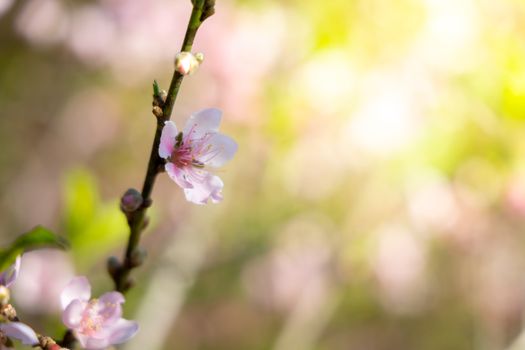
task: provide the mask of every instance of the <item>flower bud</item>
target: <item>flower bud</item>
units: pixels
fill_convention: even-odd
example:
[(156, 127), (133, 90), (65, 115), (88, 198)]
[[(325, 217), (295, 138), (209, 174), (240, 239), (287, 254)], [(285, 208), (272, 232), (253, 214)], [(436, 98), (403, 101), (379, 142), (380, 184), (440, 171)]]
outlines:
[(196, 53), (194, 56), (195, 58), (198, 62), (200, 64), (203, 62), (204, 58), (204, 54), (202, 53)]
[(129, 188), (122, 197), (121, 200), (121, 205), (120, 203), (121, 210), (127, 213), (133, 212), (139, 208), (142, 205), (143, 201), (142, 195), (135, 189)]
[[(175, 60), (175, 68), (180, 74), (184, 75), (188, 75), (192, 74), (196, 71), (199, 66), (201, 61), (197, 58), (192, 53), (188, 52), (181, 52), (176, 55)], [(199, 57), (203, 59), (202, 53)]]
[(163, 115), (163, 113), (162, 108), (161, 108), (158, 106), (154, 106), (152, 109), (152, 113), (158, 118), (162, 117)]
[(166, 102), (167, 96), (167, 92), (164, 90), (160, 90), (160, 97), (163, 103)]
[(130, 263), (131, 267), (137, 267), (143, 264), (144, 261), (147, 255), (147, 253), (144, 249), (139, 247), (132, 252), (130, 259)]
[(0, 306), (0, 316), (8, 320), (12, 320), (16, 318), (17, 316), (17, 314), (15, 308), (10, 304), (4, 304)]
[(108, 258), (107, 263), (107, 267), (108, 273), (112, 276), (116, 276), (120, 270), (122, 265), (121, 264), (118, 258), (114, 256), (112, 256)]
[(9, 303), (10, 295), (9, 289), (6, 287), (2, 285), (0, 285), (0, 303), (1, 305), (5, 305)]

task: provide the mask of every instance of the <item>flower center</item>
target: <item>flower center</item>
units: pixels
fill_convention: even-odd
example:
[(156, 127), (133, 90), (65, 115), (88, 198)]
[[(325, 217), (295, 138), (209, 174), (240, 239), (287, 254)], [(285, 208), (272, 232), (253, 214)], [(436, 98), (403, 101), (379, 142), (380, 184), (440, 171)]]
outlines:
[(186, 167), (192, 164), (193, 160), (193, 157), (191, 147), (183, 144), (182, 142), (179, 146), (175, 146), (170, 158), (170, 162), (174, 163), (178, 168)]
[(103, 317), (99, 314), (98, 309), (98, 299), (93, 299), (89, 301), (89, 302), (82, 316), (80, 324), (80, 333), (84, 334), (89, 336), (94, 334), (101, 329), (103, 321)]
[(212, 159), (220, 153), (219, 150), (216, 149), (209, 143), (213, 133), (207, 133), (198, 138), (191, 138), (191, 136), (194, 131), (195, 125), (186, 136), (180, 131), (175, 138), (175, 145), (169, 160), (171, 163), (180, 168), (191, 166), (197, 168), (204, 168), (206, 163)]

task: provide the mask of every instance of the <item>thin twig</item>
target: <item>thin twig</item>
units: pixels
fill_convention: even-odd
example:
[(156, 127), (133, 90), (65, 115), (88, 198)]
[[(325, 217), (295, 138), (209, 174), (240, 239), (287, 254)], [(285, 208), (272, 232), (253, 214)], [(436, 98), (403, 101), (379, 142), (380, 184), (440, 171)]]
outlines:
[[(39, 343), (37, 346), (44, 350), (69, 350), (66, 348), (64, 348), (59, 345), (50, 337), (37, 333), (36, 333)], [(10, 304), (0, 305), (0, 314), (3, 318), (8, 320), (11, 322), (21, 322), (17, 315), (15, 308)]]
[[(125, 292), (132, 286), (132, 282), (129, 277), (131, 270), (142, 263), (142, 255), (138, 248), (141, 234), (147, 224), (146, 215), (147, 208), (151, 205), (151, 195), (157, 174), (163, 170), (164, 161), (158, 154), (162, 130), (165, 122), (170, 119), (174, 104), (180, 88), (184, 76), (175, 70), (171, 82), (165, 101), (159, 100), (160, 96), (154, 96), (154, 101), (157, 101), (162, 109), (162, 113), (157, 113), (157, 124), (156, 131), (151, 150), (146, 175), (141, 193), (142, 197), (142, 205), (131, 213), (127, 213), (130, 234), (124, 258), (124, 261), (116, 273), (112, 273), (115, 284), (115, 289), (121, 292)], [(192, 12), (187, 28), (181, 51), (191, 52), (195, 36), (202, 22), (213, 13), (214, 0), (194, 0)]]
[[(160, 97), (158, 86), (154, 83), (154, 105), (162, 109), (161, 114), (154, 110), (154, 114), (157, 118), (156, 130), (151, 150), (146, 173), (141, 193), (142, 201), (139, 207), (130, 212), (126, 212), (130, 234), (128, 240), (123, 262), (119, 263), (113, 259), (108, 260), (108, 269), (115, 285), (115, 290), (124, 293), (131, 288), (133, 284), (130, 275), (132, 269), (141, 265), (144, 256), (139, 247), (141, 234), (147, 225), (146, 211), (152, 203), (151, 196), (157, 174), (163, 170), (164, 160), (158, 154), (161, 133), (165, 122), (170, 119), (174, 104), (184, 76), (175, 70), (169, 88), (165, 101)], [(193, 7), (182, 46), (181, 51), (191, 52), (195, 36), (201, 24), (214, 13), (215, 0), (192, 0)], [(75, 343), (75, 337), (69, 329), (65, 333), (60, 345), (66, 347), (73, 348)]]

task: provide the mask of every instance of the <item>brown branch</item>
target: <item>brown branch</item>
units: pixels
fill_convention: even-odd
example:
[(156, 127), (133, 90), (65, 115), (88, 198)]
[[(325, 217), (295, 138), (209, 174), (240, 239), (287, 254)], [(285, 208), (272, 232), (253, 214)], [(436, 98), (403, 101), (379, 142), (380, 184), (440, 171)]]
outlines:
[[(130, 276), (131, 270), (141, 265), (145, 257), (145, 252), (139, 248), (141, 234), (148, 224), (147, 210), (152, 204), (151, 195), (155, 182), (157, 174), (163, 171), (164, 161), (158, 154), (161, 133), (165, 122), (170, 119), (174, 104), (178, 94), (184, 76), (175, 70), (167, 94), (163, 94), (154, 82), (153, 113), (157, 119), (156, 130), (151, 149), (146, 173), (141, 193), (132, 189), (127, 191), (122, 199), (121, 208), (126, 215), (130, 232), (124, 256), (122, 263), (115, 257), (110, 257), (107, 263), (108, 271), (114, 282), (116, 291), (124, 293), (132, 287), (134, 283)], [(181, 51), (191, 52), (195, 36), (201, 24), (214, 13), (215, 0), (192, 0), (193, 7), (182, 46)], [(65, 347), (73, 348), (76, 340), (71, 330), (67, 330), (59, 344)], [(127, 206), (123, 199), (128, 194), (137, 196), (131, 206)]]
[[(57, 344), (57, 342), (50, 337), (37, 333), (36, 333), (39, 343), (37, 346), (44, 350), (69, 350), (66, 348), (64, 348)], [(11, 322), (21, 322), (17, 315), (15, 308), (10, 304), (0, 305), (0, 314), (3, 318), (8, 320)]]
[[(129, 277), (132, 269), (142, 264), (145, 254), (138, 247), (141, 235), (148, 223), (146, 212), (152, 202), (151, 197), (157, 174), (163, 170), (164, 161), (158, 154), (162, 130), (165, 122), (170, 119), (174, 104), (184, 76), (175, 70), (173, 74), (169, 89), (164, 99), (155, 82), (154, 87), (154, 105), (153, 112), (157, 119), (156, 130), (151, 150), (147, 169), (141, 193), (140, 204), (136, 209), (129, 211), (124, 210), (127, 217), (130, 233), (123, 262), (117, 266), (114, 257), (108, 261), (108, 269), (115, 283), (115, 290), (123, 293), (133, 286), (133, 280)], [(191, 52), (194, 39), (199, 28), (205, 19), (213, 14), (215, 0), (192, 0), (193, 7), (182, 46), (181, 51)]]

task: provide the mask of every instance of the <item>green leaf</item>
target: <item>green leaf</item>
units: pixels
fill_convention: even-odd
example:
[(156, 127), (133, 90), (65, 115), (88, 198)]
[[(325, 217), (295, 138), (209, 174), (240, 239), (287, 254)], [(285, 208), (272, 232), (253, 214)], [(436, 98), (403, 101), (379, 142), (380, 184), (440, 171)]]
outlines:
[(160, 88), (157, 81), (155, 80), (154, 79), (153, 88), (153, 96), (156, 97), (160, 97)]
[(88, 171), (81, 169), (76, 169), (69, 172), (65, 178), (64, 195), (64, 205), (65, 211), (63, 215), (65, 219), (65, 225), (64, 230), (67, 234), (69, 239), (73, 240), (75, 235), (81, 233), (84, 228), (92, 221), (96, 214), (98, 204), (100, 201), (98, 193), (98, 187), (94, 178)]
[(61, 215), (64, 219), (63, 231), (71, 244), (72, 256), (79, 271), (87, 271), (103, 257), (116, 248), (125, 244), (129, 231), (125, 217), (119, 208), (119, 201), (114, 199), (109, 201), (102, 201), (98, 183), (89, 169), (77, 168), (69, 171), (65, 179), (63, 192), (64, 196), (64, 211)]
[(0, 251), (0, 271), (6, 269), (9, 265), (13, 263), (17, 256), (25, 252), (46, 247), (63, 249), (67, 249), (69, 246), (68, 242), (63, 238), (57, 235), (48, 229), (41, 226), (36, 226), (35, 228), (28, 232), (21, 235), (6, 249)]

